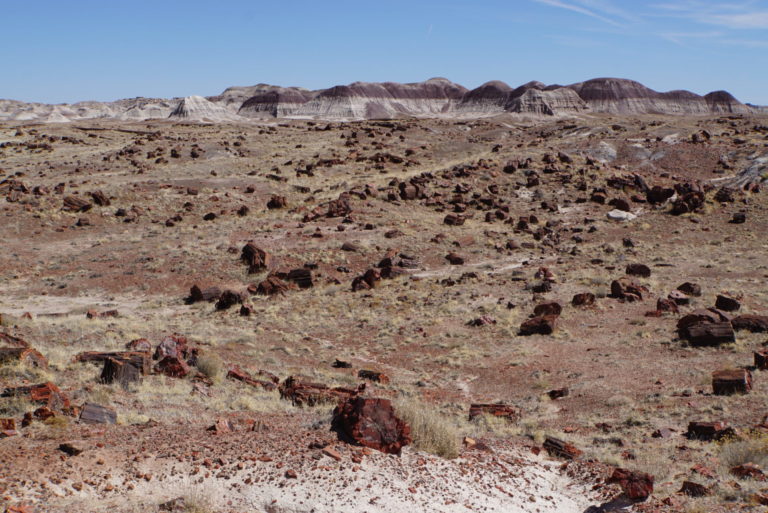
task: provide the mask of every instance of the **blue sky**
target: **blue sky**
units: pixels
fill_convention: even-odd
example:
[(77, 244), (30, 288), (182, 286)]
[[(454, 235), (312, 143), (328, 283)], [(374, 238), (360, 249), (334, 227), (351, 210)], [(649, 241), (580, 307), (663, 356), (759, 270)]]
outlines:
[(726, 88), (742, 101), (768, 105), (768, 0), (736, 0), (721, 2), (698, 0), (621, 1), (617, 0), (491, 0), (290, 1), (104, 0), (0, 0), (0, 98), (50, 102), (69, 102), (88, 99), (107, 100), (137, 96), (158, 97), (219, 94), (226, 86), (265, 83), (321, 88), (357, 80), (413, 82), (440, 75), (471, 88), (494, 78), (515, 86), (531, 80), (567, 84), (591, 78), (610, 76), (636, 79), (657, 90), (688, 89), (700, 94)]

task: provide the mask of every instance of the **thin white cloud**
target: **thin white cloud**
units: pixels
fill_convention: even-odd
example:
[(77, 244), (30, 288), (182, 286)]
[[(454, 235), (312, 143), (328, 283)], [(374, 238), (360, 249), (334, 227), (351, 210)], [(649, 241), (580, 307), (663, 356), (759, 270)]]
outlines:
[(731, 29), (768, 29), (768, 10), (765, 5), (754, 1), (747, 1), (731, 3), (712, 2), (697, 0), (679, 0), (681, 1), (656, 4), (650, 6), (655, 16), (664, 17), (681, 18), (695, 23), (713, 25)]
[(704, 15), (700, 17), (700, 21), (704, 23), (722, 26), (734, 29), (768, 29), (768, 11), (756, 11), (737, 14), (714, 14)]
[(755, 40), (733, 39), (725, 39), (720, 41), (721, 43), (731, 45), (747, 47), (752, 48), (768, 48), (768, 41), (764, 40)]
[(603, 22), (616, 26), (621, 26), (621, 24), (614, 20), (579, 5), (564, 2), (560, 0), (532, 0), (538, 3), (548, 5), (552, 7), (560, 8), (574, 12), (597, 19)]

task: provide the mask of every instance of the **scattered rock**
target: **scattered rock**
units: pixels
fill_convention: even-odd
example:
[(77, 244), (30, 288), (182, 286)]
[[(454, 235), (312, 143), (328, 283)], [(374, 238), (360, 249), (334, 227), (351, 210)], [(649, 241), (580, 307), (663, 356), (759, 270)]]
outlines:
[(550, 390), (547, 394), (551, 400), (554, 400), (565, 397), (569, 395), (569, 387), (564, 387), (562, 388)]
[(82, 422), (89, 424), (116, 424), (117, 420), (117, 414), (115, 410), (95, 403), (86, 403), (82, 408), (79, 419)]
[(193, 285), (190, 290), (190, 294), (188, 300), (189, 304), (203, 301), (210, 302), (218, 300), (222, 293), (221, 289), (215, 286), (202, 289), (197, 285)]
[(549, 335), (553, 333), (556, 327), (557, 316), (551, 315), (547, 315), (545, 316), (539, 316), (531, 318), (523, 322), (520, 327), (519, 335), (524, 336), (528, 336), (538, 334), (545, 335)]
[(677, 291), (678, 290), (684, 293), (689, 296), (697, 297), (701, 296), (701, 289), (700, 285), (689, 282), (686, 282), (677, 287)]
[(534, 309), (533, 316), (554, 316), (556, 317), (560, 315), (562, 311), (562, 307), (559, 303), (555, 302), (550, 302), (537, 305)]
[(644, 501), (653, 493), (654, 481), (654, 476), (646, 473), (632, 471), (620, 468), (616, 468), (606, 482), (609, 484), (618, 484), (628, 498), (634, 501)]
[(690, 481), (684, 481), (678, 493), (691, 497), (702, 497), (707, 496), (711, 494), (711, 492), (708, 488), (701, 484)]
[(735, 431), (724, 423), (719, 421), (713, 422), (692, 421), (688, 425), (686, 436), (690, 439), (695, 440), (711, 441), (712, 440), (720, 440), (733, 435)]
[(259, 272), (272, 266), (272, 258), (270, 254), (258, 247), (253, 242), (249, 242), (243, 247), (241, 255), (241, 260), (245, 262), (249, 267), (248, 272), (251, 274)]
[(347, 400), (337, 406), (333, 412), (332, 429), (336, 431), (343, 440), (391, 454), (400, 454), (402, 447), (411, 443), (410, 432), (410, 427), (396, 416), (389, 399), (355, 397)]
[(509, 421), (512, 422), (519, 418), (519, 412), (511, 405), (501, 403), (491, 404), (486, 404), (476, 403), (470, 405), (469, 414), (469, 420), (471, 421), (476, 417), (482, 415), (487, 415), (495, 417), (504, 418)]
[(58, 448), (61, 451), (70, 456), (77, 456), (81, 454), (84, 450), (81, 445), (77, 444), (73, 442), (66, 442), (60, 444)]
[(323, 384), (311, 382), (297, 376), (288, 376), (278, 388), (279, 389), (281, 398), (291, 400), (295, 406), (314, 406), (320, 404), (337, 402), (349, 399), (355, 397), (365, 389), (365, 385), (361, 384), (355, 389), (340, 387), (331, 388)]
[(267, 209), (279, 209), (287, 207), (287, 201), (285, 196), (272, 195), (267, 204)]
[(647, 265), (636, 263), (632, 264), (628, 264), (626, 267), (626, 274), (631, 276), (650, 277), (651, 275), (651, 269)]
[(587, 292), (588, 293), (580, 293), (574, 295), (571, 302), (573, 306), (593, 306), (596, 302), (596, 298), (595, 294)]
[(578, 458), (583, 452), (577, 448), (572, 444), (556, 438), (555, 437), (547, 436), (543, 444), (543, 448), (551, 455), (570, 460)]
[(445, 256), (445, 257), (451, 265), (463, 265), (465, 262), (465, 258), (462, 256), (456, 253), (452, 252)]
[(728, 296), (722, 295), (718, 295), (716, 300), (715, 307), (719, 310), (727, 312), (738, 311), (741, 307), (740, 302), (736, 299)]
[(731, 321), (732, 327), (736, 330), (747, 330), (756, 333), (764, 332), (768, 331), (768, 316), (754, 315), (745, 314), (736, 317)]
[(165, 375), (169, 377), (182, 378), (189, 374), (190, 368), (186, 361), (176, 356), (166, 356), (159, 361), (154, 367), (154, 371)]
[(752, 377), (750, 371), (746, 369), (729, 369), (714, 372), (712, 375), (712, 381), (713, 393), (716, 395), (729, 395), (737, 393), (746, 394), (752, 389)]
[(367, 380), (384, 384), (389, 383), (389, 377), (385, 374), (380, 372), (368, 370), (359, 370), (358, 373), (358, 377), (362, 379), (367, 379)]
[(256, 289), (256, 293), (260, 295), (266, 295), (270, 296), (275, 295), (284, 295), (289, 290), (295, 286), (286, 282), (273, 273), (269, 275), (266, 279), (259, 283)]
[(216, 310), (224, 310), (228, 309), (237, 304), (242, 304), (244, 299), (240, 293), (235, 292), (231, 290), (224, 290), (221, 294), (215, 306)]
[(266, 390), (273, 390), (277, 389), (278, 377), (266, 372), (261, 370), (259, 374), (267, 376), (269, 380), (258, 379), (254, 378), (246, 372), (241, 369), (238, 365), (234, 365), (230, 367), (226, 376), (228, 378), (243, 382), (255, 387), (260, 387)]
[(623, 211), (621, 210), (615, 209), (610, 211), (606, 214), (607, 218), (614, 221), (618, 221), (623, 222), (635, 220), (637, 217), (636, 215), (630, 212)]

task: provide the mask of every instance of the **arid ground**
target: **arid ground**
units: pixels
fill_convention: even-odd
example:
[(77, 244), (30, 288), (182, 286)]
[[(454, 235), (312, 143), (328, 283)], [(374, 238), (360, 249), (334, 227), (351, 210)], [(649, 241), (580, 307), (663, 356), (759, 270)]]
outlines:
[[(768, 119), (759, 116), (522, 118), (506, 115), (481, 120), (286, 121), (240, 124), (91, 121), (56, 124), (0, 124), (0, 347), (35, 349), (8, 353), (0, 368), (0, 418), (7, 419), (0, 443), (0, 505), (11, 511), (345, 512), (412, 511), (594, 512), (624, 507), (638, 511), (761, 511), (768, 502), (767, 378), (752, 355), (768, 342), (768, 319), (768, 304), (768, 199), (759, 174), (747, 184), (728, 181), (768, 152)], [(344, 441), (331, 428), (334, 405), (363, 384), (362, 397), (390, 399), (413, 439), (398, 456)], [(79, 353), (125, 351), (132, 340), (147, 339), (151, 351), (173, 334), (187, 339), (189, 362), (152, 360), (135, 381), (104, 383), (105, 358), (77, 362)], [(713, 371), (751, 372), (751, 383), (729, 384), (748, 393), (713, 394)], [(302, 387), (302, 393), (323, 395), (317, 405), (299, 404), (285, 381), (290, 378), (344, 389)], [(89, 423), (80, 415), (95, 404), (116, 415), (116, 423)], [(691, 422), (722, 422), (711, 441), (688, 431)], [(15, 388), (51, 382), (56, 400)], [(631, 471), (629, 481), (607, 484), (617, 467)], [(690, 314), (703, 337), (677, 327)], [(648, 483), (642, 472), (654, 476), (653, 493), (643, 501), (639, 496)], [(469, 420), (470, 405), (506, 405), (486, 408)], [(552, 450), (553, 439), (567, 444), (569, 454)]]

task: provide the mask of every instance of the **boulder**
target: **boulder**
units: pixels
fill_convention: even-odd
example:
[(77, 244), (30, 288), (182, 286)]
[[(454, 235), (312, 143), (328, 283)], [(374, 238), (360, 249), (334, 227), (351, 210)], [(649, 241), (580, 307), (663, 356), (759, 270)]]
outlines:
[(82, 198), (75, 196), (66, 196), (63, 201), (63, 205), (62, 210), (69, 212), (86, 212), (92, 208), (92, 204), (88, 201)]
[(242, 304), (244, 299), (241, 294), (231, 290), (224, 290), (221, 294), (215, 306), (216, 310), (226, 310), (237, 304)]
[(757, 369), (762, 370), (768, 370), (768, 349), (762, 349), (754, 352), (754, 364)]
[(487, 404), (476, 403), (470, 405), (469, 414), (469, 419), (470, 421), (481, 415), (489, 415), (494, 417), (503, 418), (509, 421), (515, 421), (520, 415), (518, 411), (511, 405), (501, 403)]
[(163, 374), (170, 377), (179, 378), (183, 378), (190, 372), (190, 368), (186, 361), (176, 356), (166, 356), (157, 363), (154, 368), (155, 372)]
[(271, 255), (257, 246), (252, 242), (248, 242), (242, 249), (241, 256), (241, 260), (247, 264), (249, 268), (248, 270), (249, 274), (260, 272), (262, 270), (270, 268), (272, 265), (272, 259)]
[(463, 256), (453, 252), (452, 252), (445, 256), (445, 259), (452, 265), (462, 265), (465, 263), (465, 259)]
[(193, 285), (190, 290), (190, 294), (188, 300), (189, 304), (204, 301), (210, 302), (218, 300), (222, 293), (221, 289), (218, 287), (212, 286), (214, 287), (201, 288), (197, 285)]
[(681, 338), (688, 340), (692, 346), (700, 347), (703, 346), (717, 346), (722, 344), (735, 342), (735, 334), (732, 326), (730, 322), (698, 322), (685, 327), (679, 331)]
[(632, 213), (617, 209), (615, 209), (608, 212), (606, 216), (609, 220), (623, 222), (631, 221), (637, 218), (637, 215)]
[(180, 359), (187, 359), (190, 355), (187, 338), (174, 333), (173, 335), (167, 336), (157, 346), (153, 355), (153, 359), (160, 360), (166, 357), (172, 357)]
[(753, 463), (746, 463), (735, 466), (730, 469), (731, 474), (742, 479), (753, 479), (759, 481), (766, 481), (766, 476), (762, 469), (757, 465)]
[(718, 421), (712, 422), (693, 421), (688, 423), (688, 428), (686, 434), (687, 438), (694, 440), (705, 440), (703, 441), (720, 440), (736, 433), (732, 428), (728, 427), (726, 423)]
[(4, 389), (0, 397), (21, 397), (25, 398), (31, 402), (44, 405), (54, 411), (68, 410), (70, 407), (70, 400), (54, 383), (48, 382), (43, 384), (12, 387)]
[[(141, 381), (141, 370), (130, 362), (112, 358), (107, 358), (104, 362), (103, 369), (100, 378), (101, 382), (107, 384), (118, 383), (123, 389), (127, 390), (130, 384)], [(145, 353), (147, 364), (149, 363), (148, 353)]]
[(90, 192), (90, 195), (96, 205), (101, 206), (110, 206), (111, 203), (109, 197), (100, 190)]
[(577, 448), (572, 444), (551, 436), (547, 436), (543, 444), (543, 447), (550, 455), (570, 460), (578, 458), (582, 454), (581, 450)]
[(626, 277), (619, 278), (611, 283), (611, 297), (630, 302), (638, 301), (642, 301), (643, 297), (643, 294), (648, 292), (648, 288), (639, 285)]
[(678, 332), (681, 338), (685, 338), (685, 330), (690, 326), (701, 323), (721, 323), (723, 322), (730, 323), (731, 319), (725, 312), (712, 308), (706, 309), (697, 309), (679, 319), (677, 325)]
[(728, 369), (714, 372), (712, 375), (712, 381), (713, 393), (716, 395), (729, 395), (737, 393), (747, 394), (752, 388), (752, 377), (750, 371), (746, 369)]
[(333, 200), (328, 203), (328, 209), (325, 217), (333, 218), (336, 217), (347, 217), (352, 211), (349, 199), (350, 199), (349, 193), (342, 193), (337, 200)]
[(443, 220), (444, 224), (451, 226), (460, 226), (464, 224), (466, 220), (465, 217), (458, 214), (447, 214)]
[(695, 212), (701, 209), (704, 205), (705, 198), (703, 192), (697, 191), (692, 191), (682, 195), (675, 200), (671, 213), (674, 215), (680, 215)]
[(722, 295), (718, 295), (716, 299), (715, 308), (726, 312), (730, 312), (740, 310), (741, 306), (740, 302), (736, 299), (728, 296)]
[(365, 385), (361, 384), (355, 389), (340, 387), (331, 388), (324, 384), (311, 382), (299, 376), (290, 376), (283, 381), (278, 388), (282, 399), (291, 400), (294, 406), (312, 406), (329, 403), (334, 403), (351, 398), (356, 396), (365, 389)]
[(534, 316), (554, 316), (556, 317), (560, 315), (562, 311), (562, 307), (559, 303), (555, 302), (549, 302), (540, 304), (535, 307), (533, 312)]
[(150, 341), (145, 338), (139, 338), (131, 341), (126, 344), (126, 349), (133, 352), (142, 352), (151, 353), (152, 347)]
[(747, 330), (756, 333), (764, 332), (768, 331), (768, 316), (752, 315), (747, 314), (735, 317), (731, 322), (734, 330)]
[(110, 359), (129, 364), (133, 366), (142, 374), (149, 374), (151, 365), (149, 352), (143, 351), (127, 351), (105, 352), (97, 352), (90, 351), (77, 354), (75, 358), (75, 362), (98, 362), (103, 363)]
[(256, 289), (256, 293), (262, 295), (283, 295), (294, 286), (286, 282), (275, 274), (270, 274), (266, 279), (259, 283)]
[(574, 295), (571, 302), (573, 306), (593, 306), (596, 302), (596, 298), (595, 294), (587, 292), (588, 293), (580, 293)]
[(16, 362), (28, 367), (33, 367), (43, 369), (48, 369), (48, 364), (47, 359), (38, 351), (30, 347), (15, 347), (11, 348), (0, 348), (0, 364), (5, 364), (11, 362)]
[(117, 414), (115, 410), (95, 403), (86, 403), (82, 408), (79, 419), (82, 422), (89, 424), (116, 424), (117, 420)]
[(677, 291), (678, 290), (684, 293), (689, 296), (697, 297), (701, 296), (701, 289), (700, 285), (693, 283), (689, 282), (685, 282), (677, 287)]
[(278, 377), (264, 371), (258, 371), (263, 375), (269, 378), (268, 380), (258, 379), (254, 378), (246, 372), (241, 369), (238, 365), (233, 365), (228, 371), (226, 378), (243, 382), (254, 387), (260, 387), (269, 390), (273, 390), (277, 389), (277, 384), (279, 381)]
[(285, 196), (272, 195), (267, 204), (267, 209), (279, 209), (287, 207), (287, 201)]
[(406, 423), (397, 417), (389, 399), (355, 397), (347, 400), (337, 406), (333, 411), (332, 429), (338, 433), (341, 439), (353, 443), (391, 454), (400, 454), (402, 447), (411, 443), (410, 428)]
[(702, 497), (706, 496), (711, 495), (711, 491), (708, 488), (701, 484), (690, 481), (684, 481), (678, 493), (691, 497)]
[(657, 205), (664, 203), (668, 200), (674, 196), (675, 192), (673, 188), (666, 188), (659, 186), (655, 186), (646, 191), (646, 199), (650, 204)]
[(657, 300), (657, 304), (656, 308), (658, 312), (678, 313), (679, 309), (678, 310), (678, 305), (675, 301), (671, 299), (666, 299), (660, 298)]
[(653, 493), (654, 481), (654, 476), (646, 473), (632, 471), (620, 468), (616, 468), (606, 482), (609, 484), (618, 484), (626, 496), (633, 501), (644, 501)]
[(548, 397), (552, 400), (556, 400), (561, 398), (566, 397), (571, 393), (568, 387), (563, 387), (558, 389), (554, 389), (547, 392)]
[(288, 272), (285, 277), (286, 280), (294, 283), (303, 289), (309, 288), (313, 287), (313, 283), (312, 274), (311, 270), (304, 268), (297, 268), (299, 269), (294, 269)]
[(636, 263), (626, 265), (626, 275), (645, 277), (651, 277), (651, 269), (647, 265)]
[(689, 296), (683, 292), (679, 290), (672, 290), (668, 295), (667, 299), (672, 302), (676, 305), (685, 305), (689, 304), (690, 300)]
[(381, 372), (362, 369), (358, 371), (358, 377), (367, 380), (384, 384), (389, 383), (389, 377), (385, 374)]
[(533, 317), (523, 322), (520, 327), (519, 335), (524, 336), (528, 336), (536, 334), (547, 335), (552, 334), (556, 327), (557, 316), (551, 315), (546, 315), (540, 316)]

